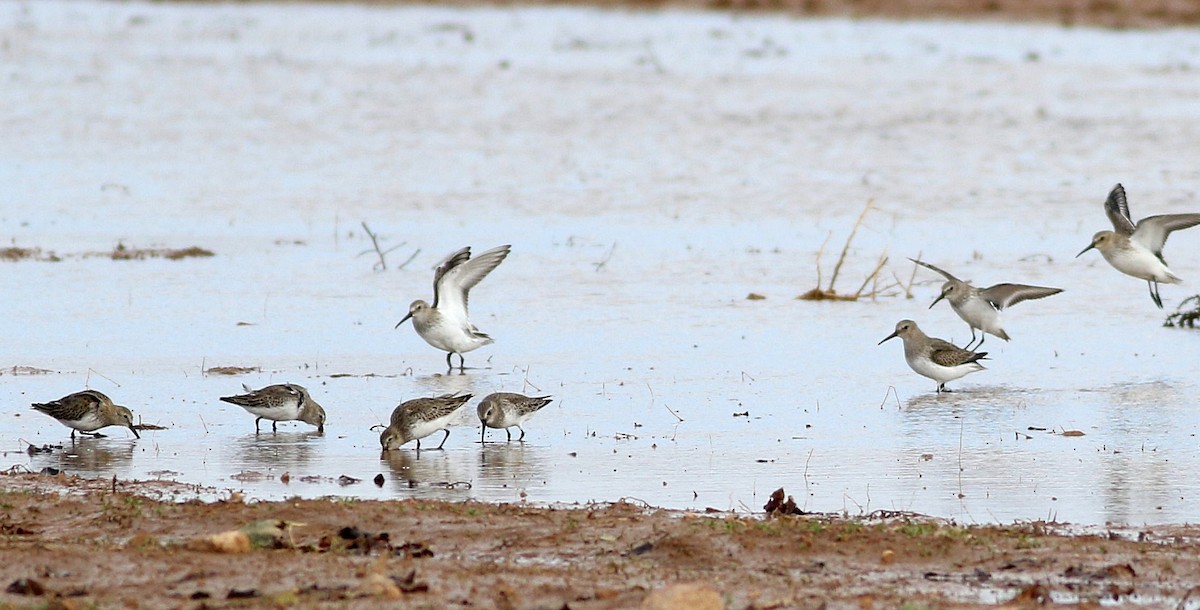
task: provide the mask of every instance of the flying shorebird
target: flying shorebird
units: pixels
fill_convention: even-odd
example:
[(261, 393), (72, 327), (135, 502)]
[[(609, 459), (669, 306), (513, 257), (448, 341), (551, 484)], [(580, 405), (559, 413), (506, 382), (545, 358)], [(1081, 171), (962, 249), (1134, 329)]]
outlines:
[(393, 450), (412, 440), (417, 440), (416, 449), (420, 451), (420, 440), (439, 430), (445, 431), (445, 435), (437, 448), (441, 450), (450, 433), (447, 426), (462, 406), (472, 398), (472, 394), (456, 395), (452, 393), (430, 398), (419, 398), (403, 402), (393, 410), (389, 424), (380, 435), (380, 441), (383, 451)]
[(911, 261), (941, 274), (947, 281), (942, 285), (941, 292), (928, 308), (931, 308), (943, 299), (947, 300), (957, 315), (969, 325), (972, 333), (971, 340), (963, 349), (970, 349), (976, 338), (975, 334), (976, 328), (981, 331), (978, 345), (974, 349), (981, 347), (988, 333), (1007, 341), (1011, 339), (1000, 324), (1000, 312), (1004, 309), (1026, 300), (1043, 298), (1062, 292), (1062, 289), (1010, 283), (1003, 283), (980, 289), (931, 264), (910, 258)]
[(255, 391), (243, 383), (244, 395), (221, 397), (222, 401), (240, 406), (250, 413), (257, 416), (255, 422), (257, 434), (259, 430), (259, 422), (264, 419), (272, 420), (272, 431), (277, 432), (276, 426), (279, 421), (300, 421), (317, 426), (317, 433), (323, 433), (323, 426), (326, 420), (326, 415), (322, 407), (314, 401), (304, 387), (294, 384), (281, 384), (271, 385)]
[(903, 342), (906, 361), (915, 372), (938, 382), (937, 392), (950, 392), (945, 387), (945, 383), (962, 377), (968, 374), (986, 369), (978, 361), (986, 357), (987, 352), (975, 352), (957, 347), (941, 339), (929, 337), (911, 320), (903, 320), (896, 324), (894, 332), (883, 339), (877, 345), (899, 336)]
[(509, 441), (511, 441), (511, 427), (516, 426), (521, 432), (518, 442), (522, 442), (525, 434), (521, 424), (539, 410), (549, 404), (552, 400), (551, 396), (530, 397), (515, 393), (503, 392), (498, 392), (489, 395), (483, 399), (477, 407), (477, 414), (481, 422), (481, 444), (484, 443), (487, 428), (505, 429)]
[(134, 425), (130, 409), (115, 404), (103, 393), (92, 389), (71, 394), (57, 400), (46, 403), (32, 403), (33, 409), (50, 416), (72, 429), (71, 438), (74, 439), (76, 431), (98, 437), (105, 436), (95, 431), (108, 426), (115, 425), (128, 427), (137, 438), (141, 438)]
[(1162, 249), (1168, 236), (1171, 232), (1200, 224), (1200, 213), (1156, 215), (1144, 218), (1135, 225), (1132, 221), (1123, 187), (1118, 183), (1110, 192), (1105, 203), (1105, 212), (1114, 226), (1114, 231), (1102, 231), (1095, 233), (1090, 244), (1077, 254), (1076, 258), (1093, 248), (1098, 249), (1109, 264), (1122, 273), (1147, 281), (1151, 298), (1159, 308), (1163, 307), (1158, 290), (1158, 283), (1176, 284), (1183, 280), (1169, 269), (1162, 255)]
[(468, 292), (502, 262), (509, 253), (511, 245), (503, 245), (484, 252), (472, 259), (469, 245), (453, 253), (437, 266), (434, 279), (434, 300), (432, 306), (421, 300), (412, 301), (407, 315), (396, 324), (396, 328), (411, 318), (418, 334), (431, 346), (447, 352), (446, 360), (449, 370), (453, 370), (452, 356), (457, 353), (460, 358), (459, 370), (465, 370), (465, 360), (463, 354), (493, 342), (493, 338), (478, 330), (468, 319)]

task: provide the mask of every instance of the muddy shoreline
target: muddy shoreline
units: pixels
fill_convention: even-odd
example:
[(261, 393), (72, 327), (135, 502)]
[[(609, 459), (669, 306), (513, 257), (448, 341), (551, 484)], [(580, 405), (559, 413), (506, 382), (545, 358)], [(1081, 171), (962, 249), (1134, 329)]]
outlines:
[[(1048, 23), (1066, 26), (1095, 26), (1120, 29), (1192, 26), (1200, 23), (1200, 5), (1180, 0), (843, 0), (590, 0), (586, 2), (563, 0), (484, 1), (479, 0), (442, 0), (433, 4), (448, 6), (585, 6), (628, 9), (706, 9), (785, 14), (806, 17), (842, 17), (857, 18), (973, 20)], [(405, 0), (354, 0), (358, 4), (379, 5), (429, 4)]]
[[(399, 607), (554, 608), (637, 608), (651, 595), (682, 583), (702, 583), (692, 601), (651, 607), (802, 608), (986, 607), (1005, 602), (1021, 605), (1056, 602), (1088, 606), (1114, 601), (1153, 607), (1176, 607), (1200, 582), (1200, 560), (1194, 527), (1163, 527), (1071, 535), (1063, 524), (1026, 523), (1003, 526), (965, 526), (915, 515), (883, 514), (863, 519), (824, 515), (738, 515), (660, 510), (631, 502), (564, 508), (470, 502), (321, 500), (250, 502), (235, 494), (219, 502), (166, 502), (151, 498), (189, 491), (172, 483), (144, 483), (33, 474), (9, 474), (0, 479), (0, 549), (7, 559), (0, 568), (2, 607), (152, 607), (159, 608), (377, 606), (382, 600)], [(247, 531), (245, 543), (217, 542), (240, 538)]]

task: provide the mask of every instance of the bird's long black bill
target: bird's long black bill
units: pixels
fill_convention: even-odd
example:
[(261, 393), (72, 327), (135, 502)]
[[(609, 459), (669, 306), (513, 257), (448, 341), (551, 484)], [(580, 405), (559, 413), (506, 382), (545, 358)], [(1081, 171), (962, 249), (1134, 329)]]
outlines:
[(930, 310), (934, 306), (939, 302), (944, 299), (944, 292), (943, 294), (939, 294), (939, 296), (930, 304), (929, 308)]
[(889, 335), (879, 342), (877, 345), (882, 345), (882, 343), (894, 338), (898, 336), (894, 331), (893, 333)]
[(408, 314), (397, 323), (394, 328), (397, 328), (412, 317), (412, 313), (411, 312)]
[(137, 429), (132, 426), (129, 427), (129, 428), (136, 438), (140, 439), (140, 435), (137, 430)]
[(1090, 244), (1082, 250), (1076, 255), (1076, 259), (1077, 258), (1088, 251), (1094, 248), (1095, 246), (1094, 242)]

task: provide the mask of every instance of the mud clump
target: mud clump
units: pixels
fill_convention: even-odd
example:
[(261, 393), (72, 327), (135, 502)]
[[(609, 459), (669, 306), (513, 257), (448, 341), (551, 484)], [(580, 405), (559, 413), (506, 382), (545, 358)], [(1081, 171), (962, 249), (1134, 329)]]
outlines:
[[(189, 485), (15, 473), (0, 474), (0, 582), (11, 586), (0, 594), (0, 605), (26, 606), (32, 598), (84, 607), (123, 607), (133, 598), (144, 608), (192, 607), (196, 600), (238, 600), (237, 608), (318, 607), (360, 599), (406, 599), (420, 607), (637, 609), (642, 608), (814, 608), (813, 599), (831, 607), (993, 608), (997, 599), (1028, 607), (1060, 597), (1078, 599), (1083, 607), (1154, 599), (1156, 606), (1174, 607), (1200, 588), (1199, 526), (1158, 526), (1079, 536), (1052, 522), (966, 526), (906, 513), (882, 512), (856, 518), (822, 513), (813, 518), (783, 518), (661, 510), (625, 503), (556, 508), (401, 498), (385, 501), (328, 499), (246, 503), (240, 496), (219, 502), (162, 502), (151, 497), (185, 497)], [(789, 514), (789, 499), (783, 491), (774, 494), (779, 513)]]

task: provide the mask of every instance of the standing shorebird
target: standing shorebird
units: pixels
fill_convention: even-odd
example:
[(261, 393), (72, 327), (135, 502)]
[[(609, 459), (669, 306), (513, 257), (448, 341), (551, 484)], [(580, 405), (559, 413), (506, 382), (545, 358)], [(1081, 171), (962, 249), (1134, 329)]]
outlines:
[(896, 324), (894, 332), (880, 341), (877, 345), (899, 336), (903, 341), (906, 362), (915, 372), (938, 382), (937, 392), (950, 392), (944, 384), (969, 374), (986, 368), (977, 361), (986, 358), (987, 352), (975, 352), (960, 348), (941, 339), (929, 337), (922, 332), (914, 321), (903, 320)]
[(317, 426), (317, 433), (323, 433), (323, 426), (326, 420), (326, 415), (322, 407), (314, 401), (304, 387), (294, 384), (281, 384), (271, 385), (255, 391), (243, 383), (245, 394), (225, 397), (220, 397), (222, 401), (240, 406), (257, 417), (255, 421), (256, 435), (259, 431), (259, 422), (264, 419), (272, 420), (272, 431), (276, 433), (278, 421), (300, 421)]
[(396, 328), (411, 318), (418, 334), (431, 346), (447, 352), (446, 360), (449, 370), (453, 370), (452, 356), (457, 353), (460, 358), (459, 370), (465, 370), (465, 360), (462, 354), (494, 342), (492, 338), (479, 330), (468, 320), (468, 292), (501, 263), (509, 253), (511, 246), (503, 245), (484, 252), (472, 259), (469, 247), (465, 247), (451, 254), (436, 268), (434, 280), (434, 300), (432, 306), (421, 300), (416, 300), (410, 306), (408, 314), (396, 324)]
[(1090, 244), (1077, 254), (1076, 258), (1094, 248), (1098, 249), (1109, 264), (1122, 273), (1147, 281), (1151, 298), (1159, 308), (1163, 307), (1158, 290), (1158, 283), (1176, 284), (1183, 280), (1169, 269), (1162, 255), (1162, 249), (1168, 236), (1171, 232), (1200, 224), (1200, 213), (1156, 215), (1144, 218), (1134, 225), (1131, 218), (1124, 189), (1120, 183), (1110, 191), (1105, 203), (1105, 211), (1114, 228), (1114, 231), (1102, 231), (1095, 233)]
[(973, 349), (981, 347), (988, 333), (1007, 341), (1011, 339), (1000, 324), (1000, 312), (1004, 309), (1026, 300), (1038, 299), (1061, 293), (1062, 289), (1010, 283), (1003, 283), (980, 289), (931, 264), (909, 258), (912, 262), (937, 272), (947, 280), (942, 286), (940, 294), (930, 305), (929, 309), (945, 298), (959, 317), (968, 324), (971, 330), (971, 340), (963, 349), (970, 349), (975, 342), (975, 330), (980, 329), (979, 343)]
[(132, 412), (128, 408), (114, 404), (105, 394), (94, 390), (84, 390), (47, 403), (32, 403), (32, 409), (50, 416), (72, 429), (71, 438), (74, 439), (76, 431), (98, 437), (105, 436), (95, 431), (108, 426), (116, 425), (128, 427), (136, 438), (141, 438), (133, 423)]
[(536, 397), (530, 397), (515, 393), (500, 392), (491, 394), (484, 398), (477, 408), (477, 414), (482, 424), (481, 429), (481, 445), (485, 442), (486, 428), (505, 429), (509, 441), (511, 441), (511, 427), (516, 426), (522, 432), (517, 442), (523, 442), (525, 432), (520, 425), (539, 410), (549, 404), (552, 400), (550, 396)]
[(447, 394), (430, 398), (421, 398), (405, 401), (395, 408), (391, 416), (389, 425), (380, 435), (381, 448), (385, 451), (396, 449), (413, 439), (417, 441), (417, 451), (421, 449), (420, 440), (439, 430), (445, 431), (445, 435), (437, 448), (441, 450), (450, 433), (447, 426), (463, 405), (472, 398), (471, 394), (459, 395)]

